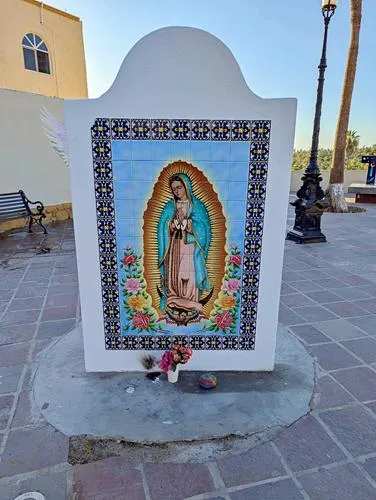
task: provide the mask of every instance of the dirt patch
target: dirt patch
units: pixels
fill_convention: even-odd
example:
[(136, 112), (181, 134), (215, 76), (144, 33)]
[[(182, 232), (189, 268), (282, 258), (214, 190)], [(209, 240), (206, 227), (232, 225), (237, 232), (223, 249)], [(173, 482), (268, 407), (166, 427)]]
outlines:
[(113, 438), (103, 438), (86, 435), (71, 436), (69, 443), (68, 463), (75, 465), (85, 464), (111, 457), (122, 457), (130, 461), (139, 461), (151, 463), (165, 463), (208, 462), (231, 455), (242, 453), (256, 446), (274, 439), (283, 427), (277, 426), (267, 427), (261, 431), (248, 435), (237, 435), (231, 434), (222, 438), (205, 439), (198, 441), (184, 440), (159, 443), (146, 442), (142, 443)]

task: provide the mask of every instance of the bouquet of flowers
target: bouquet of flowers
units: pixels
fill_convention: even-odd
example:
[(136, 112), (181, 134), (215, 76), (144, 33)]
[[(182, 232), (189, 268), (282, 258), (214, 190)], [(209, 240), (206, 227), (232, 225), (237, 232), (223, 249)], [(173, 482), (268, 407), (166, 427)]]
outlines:
[(160, 368), (166, 373), (170, 371), (176, 371), (177, 365), (182, 364), (186, 364), (190, 359), (192, 355), (192, 349), (184, 347), (178, 344), (174, 344), (172, 349), (164, 353), (160, 362)]

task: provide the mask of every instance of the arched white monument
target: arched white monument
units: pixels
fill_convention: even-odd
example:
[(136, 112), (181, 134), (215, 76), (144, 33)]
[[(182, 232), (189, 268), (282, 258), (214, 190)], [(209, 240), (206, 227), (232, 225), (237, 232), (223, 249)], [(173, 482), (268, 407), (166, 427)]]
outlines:
[(66, 101), (65, 108), (80, 289), (86, 366), (87, 371), (142, 371), (141, 357), (148, 353), (159, 356), (175, 341), (193, 348), (193, 356), (186, 370), (273, 370), (291, 161), (296, 111), (296, 99), (262, 99), (250, 91), (232, 54), (222, 42), (205, 31), (182, 27), (170, 27), (153, 32), (138, 42), (126, 57), (111, 88), (98, 99)]

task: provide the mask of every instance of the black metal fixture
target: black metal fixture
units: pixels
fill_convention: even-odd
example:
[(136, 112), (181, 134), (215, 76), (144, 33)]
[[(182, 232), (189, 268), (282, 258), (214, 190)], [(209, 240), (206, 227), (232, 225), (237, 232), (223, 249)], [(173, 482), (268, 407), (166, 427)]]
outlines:
[(318, 163), (318, 152), (320, 127), (325, 71), (327, 66), (326, 55), (328, 31), (330, 21), (335, 12), (338, 0), (322, 0), (322, 11), (324, 22), (324, 32), (322, 52), (319, 68), (318, 86), (310, 158), (310, 162), (302, 178), (303, 184), (296, 194), (297, 198), (292, 204), (295, 208), (295, 220), (293, 229), (288, 232), (286, 239), (294, 241), (298, 243), (309, 243), (326, 242), (326, 237), (321, 231), (321, 218), (322, 214), (329, 205), (328, 201), (324, 199), (324, 192), (320, 184), (322, 179)]

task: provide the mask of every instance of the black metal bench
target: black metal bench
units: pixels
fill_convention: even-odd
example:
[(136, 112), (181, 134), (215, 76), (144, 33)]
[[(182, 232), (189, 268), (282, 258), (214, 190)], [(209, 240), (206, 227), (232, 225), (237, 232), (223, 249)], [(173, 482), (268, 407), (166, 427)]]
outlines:
[[(17, 219), (23, 217), (28, 217), (28, 231), (32, 232), (31, 228), (32, 224), (36, 223), (41, 226), (46, 234), (47, 230), (42, 221), (46, 216), (44, 212), (44, 206), (42, 202), (38, 201), (34, 202), (30, 201), (21, 189), (17, 192), (0, 194), (0, 222)], [(35, 208), (31, 208), (30, 205), (36, 205)]]

